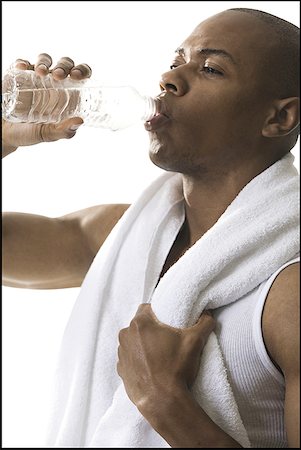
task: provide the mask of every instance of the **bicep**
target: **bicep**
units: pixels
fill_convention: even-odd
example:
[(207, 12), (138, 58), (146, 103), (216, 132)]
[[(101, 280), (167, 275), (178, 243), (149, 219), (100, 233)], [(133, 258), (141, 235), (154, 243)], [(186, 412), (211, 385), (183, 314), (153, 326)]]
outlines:
[(299, 283), (300, 279), (299, 264), (295, 263), (290, 265), (280, 273), (274, 282), (271, 288), (265, 304), (263, 316), (263, 333), (266, 346), (269, 353), (276, 364), (280, 367), (285, 379), (285, 408), (284, 413), (289, 447), (296, 448), (299, 442), (300, 404), (299, 388), (300, 372), (300, 323), (299, 314), (300, 306)]
[(22, 213), (3, 213), (3, 284), (14, 287), (37, 289), (44, 289), (70, 287), (78, 286), (82, 279), (91, 261), (92, 253), (86, 246), (82, 238), (80, 229), (76, 221), (62, 219)]
[(285, 422), (287, 433), (288, 443), (290, 448), (300, 448), (300, 386), (300, 376), (298, 370), (297, 373), (293, 373), (289, 374), (285, 377), (285, 384), (286, 388), (285, 397)]
[(105, 204), (91, 207), (69, 214), (63, 217), (64, 220), (76, 221), (81, 232), (81, 237), (86, 246), (94, 257), (116, 224), (130, 205), (128, 204)]
[(22, 288), (41, 289), (54, 289), (80, 286), (97, 252), (112, 229), (129, 205), (102, 205), (88, 208), (56, 218), (52, 218), (30, 214), (16, 213), (4, 213), (3, 222), (3, 285)]

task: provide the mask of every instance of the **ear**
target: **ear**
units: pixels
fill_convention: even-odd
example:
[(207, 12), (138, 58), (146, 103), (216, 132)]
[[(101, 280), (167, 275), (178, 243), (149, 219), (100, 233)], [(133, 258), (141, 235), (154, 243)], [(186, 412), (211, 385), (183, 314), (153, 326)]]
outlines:
[(291, 97), (275, 101), (273, 105), (270, 110), (265, 122), (262, 131), (262, 135), (265, 137), (278, 137), (287, 135), (296, 128), (299, 124), (300, 120), (299, 116), (300, 100), (298, 97)]

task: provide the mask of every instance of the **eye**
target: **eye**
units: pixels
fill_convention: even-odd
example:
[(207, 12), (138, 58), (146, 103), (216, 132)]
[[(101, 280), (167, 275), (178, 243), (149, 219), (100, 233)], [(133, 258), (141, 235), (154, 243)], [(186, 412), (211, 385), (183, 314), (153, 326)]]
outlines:
[(185, 59), (184, 61), (181, 57), (177, 57), (171, 60), (172, 61), (170, 66), (170, 70), (171, 70), (175, 69), (181, 65), (185, 64)]
[(219, 70), (218, 70), (211, 66), (205, 65), (204, 67), (203, 65), (202, 71), (203, 71), (208, 74), (211, 75), (219, 76), (223, 76), (225, 74)]

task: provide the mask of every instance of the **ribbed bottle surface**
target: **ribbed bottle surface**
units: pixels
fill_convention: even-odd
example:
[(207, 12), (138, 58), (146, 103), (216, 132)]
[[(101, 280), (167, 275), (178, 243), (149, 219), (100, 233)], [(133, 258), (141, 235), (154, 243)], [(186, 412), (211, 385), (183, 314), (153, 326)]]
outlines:
[(135, 88), (128, 86), (100, 86), (90, 80), (86, 81), (75, 81), (68, 78), (61, 81), (53, 80), (52, 76), (38, 77), (33, 71), (13, 70), (5, 75), (2, 85), (2, 115), (6, 120), (14, 122), (43, 123), (56, 123), (71, 117), (82, 117), (85, 124), (90, 126), (108, 128), (116, 130), (128, 127), (137, 123), (148, 120), (156, 114), (156, 103), (153, 98), (140, 95)]
[(79, 110), (79, 114), (88, 125), (99, 127), (110, 128), (114, 130), (125, 128), (137, 123), (142, 120), (146, 121), (155, 115), (156, 111), (155, 101), (150, 97), (143, 97), (133, 88), (129, 86), (111, 87), (85, 87), (81, 89)]

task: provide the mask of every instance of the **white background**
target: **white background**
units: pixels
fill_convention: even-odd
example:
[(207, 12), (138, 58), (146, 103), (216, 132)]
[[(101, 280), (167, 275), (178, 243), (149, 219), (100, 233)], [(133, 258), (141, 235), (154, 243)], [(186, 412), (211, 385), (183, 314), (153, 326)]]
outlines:
[[(250, 1), (133, 1), (92, 1), (67, 2), (63, 1), (2, 1), (3, 52), (2, 61), (4, 70), (17, 58), (27, 59), (34, 63), (37, 55), (43, 51), (51, 54), (55, 62), (62, 56), (70, 56), (76, 63), (87, 62), (93, 69), (93, 77), (107, 84), (128, 84), (136, 87), (142, 93), (153, 95), (159, 93), (158, 84), (160, 74), (168, 70), (175, 49), (190, 33), (199, 22), (216, 13), (232, 7), (246, 7), (260, 9), (279, 16), (299, 26), (299, 1), (254, 2)], [(123, 131), (115, 132), (81, 126), (74, 139), (22, 148), (3, 161), (3, 194), (2, 198), (3, 210), (35, 213), (54, 217), (90, 206), (103, 203), (131, 203), (146, 185), (162, 171), (148, 161), (148, 138), (142, 124)], [(51, 377), (64, 328), (79, 289), (41, 290), (18, 289), (3, 287), (3, 447), (28, 447), (43, 446)], [(295, 148), (296, 166), (299, 167), (299, 149)]]

